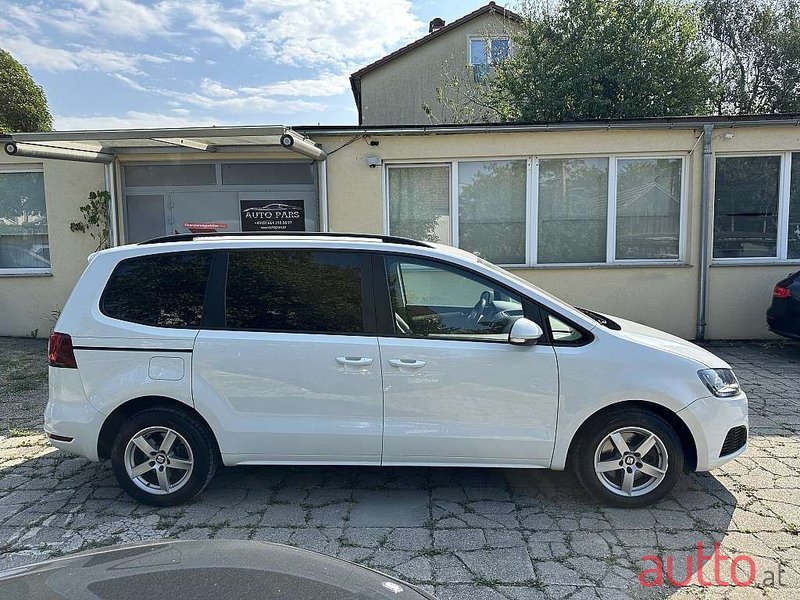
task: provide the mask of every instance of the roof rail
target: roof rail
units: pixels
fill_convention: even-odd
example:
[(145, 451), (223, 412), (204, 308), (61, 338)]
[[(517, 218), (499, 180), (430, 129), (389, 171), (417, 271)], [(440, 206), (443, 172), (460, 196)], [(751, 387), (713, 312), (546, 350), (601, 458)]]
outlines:
[(427, 242), (396, 236), (363, 233), (315, 232), (203, 232), (199, 233), (185, 233), (158, 237), (138, 243), (138, 245), (148, 245), (152, 244), (191, 241), (208, 237), (285, 237), (323, 237), (347, 239), (364, 239), (379, 240), (385, 243), (390, 243), (431, 248), (432, 246)]

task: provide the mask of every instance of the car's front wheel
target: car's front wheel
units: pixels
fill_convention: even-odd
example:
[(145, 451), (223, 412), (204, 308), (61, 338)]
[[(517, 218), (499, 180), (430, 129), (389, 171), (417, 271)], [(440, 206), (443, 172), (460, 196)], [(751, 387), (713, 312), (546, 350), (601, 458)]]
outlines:
[(166, 407), (143, 410), (126, 421), (116, 436), (111, 453), (112, 469), (121, 487), (131, 496), (142, 503), (158, 506), (169, 506), (183, 503), (200, 493), (212, 479), (217, 465), (216, 447), (207, 428), (189, 413), (171, 408)]
[(612, 411), (603, 415), (602, 419), (597, 419), (584, 428), (573, 450), (572, 457), (573, 467), (580, 482), (591, 495), (604, 503), (623, 508), (635, 508), (647, 506), (662, 499), (674, 486), (683, 470), (684, 454), (682, 443), (673, 427), (658, 414), (639, 408)]

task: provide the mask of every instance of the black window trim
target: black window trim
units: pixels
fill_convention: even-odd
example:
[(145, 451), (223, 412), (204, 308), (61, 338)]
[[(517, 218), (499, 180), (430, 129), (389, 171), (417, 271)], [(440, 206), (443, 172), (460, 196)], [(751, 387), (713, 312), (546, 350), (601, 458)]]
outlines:
[[(256, 246), (250, 247), (229, 248), (217, 251), (221, 254), (212, 265), (204, 313), (207, 308), (210, 319), (203, 322), (202, 330), (237, 332), (294, 334), (363, 337), (376, 337), (377, 333), (373, 279), (373, 264), (370, 257), (372, 251), (346, 248), (324, 248), (303, 246), (289, 247)], [(266, 329), (243, 329), (227, 327), (226, 319), (227, 277), (230, 253), (251, 251), (304, 251), (364, 255), (362, 262), (362, 321), (364, 330), (360, 332), (350, 332)]]
[[(497, 287), (510, 295), (521, 297), (524, 317), (529, 319), (540, 325), (545, 333), (543, 337), (536, 345), (546, 346), (553, 345), (544, 316), (544, 310), (538, 302), (520, 291), (514, 289), (490, 276), (460, 264), (457, 264), (442, 258), (394, 251), (373, 252), (373, 273), (375, 304), (379, 337), (387, 338), (474, 343), (510, 344), (505, 340), (448, 337), (434, 338), (402, 335), (395, 333), (391, 305), (386, 266), (386, 258), (401, 257), (419, 261), (425, 261), (439, 263), (452, 269), (460, 270), (490, 282)], [(379, 298), (385, 299), (380, 302)], [(581, 328), (581, 332), (586, 331)]]
[[(544, 324), (543, 328), (548, 339), (549, 346), (558, 347), (582, 347), (591, 343), (596, 338), (589, 330), (582, 326), (577, 324), (574, 320), (564, 316), (560, 313), (545, 307), (541, 307), (541, 312)], [(581, 338), (573, 341), (555, 341), (551, 328), (548, 316), (556, 318), (572, 328), (581, 334)]]

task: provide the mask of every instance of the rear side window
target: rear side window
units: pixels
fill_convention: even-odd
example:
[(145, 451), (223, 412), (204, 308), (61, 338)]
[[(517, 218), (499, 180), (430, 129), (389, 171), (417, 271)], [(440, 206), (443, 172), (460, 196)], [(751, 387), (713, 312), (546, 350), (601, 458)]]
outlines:
[(199, 328), (202, 321), (204, 301), (212, 254), (208, 252), (184, 252), (180, 253), (158, 254), (127, 259), (119, 263), (112, 274), (101, 299), (100, 307), (103, 314), (113, 318), (145, 325), (175, 328)]
[(227, 275), (225, 316), (227, 329), (269, 331), (324, 333), (364, 333), (364, 296), (366, 255), (357, 253), (305, 250), (265, 250), (234, 251), (230, 252)]

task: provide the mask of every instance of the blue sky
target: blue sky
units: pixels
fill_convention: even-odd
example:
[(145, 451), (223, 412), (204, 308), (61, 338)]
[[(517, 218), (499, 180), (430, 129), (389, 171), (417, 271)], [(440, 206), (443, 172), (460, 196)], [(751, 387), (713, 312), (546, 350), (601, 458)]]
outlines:
[(348, 79), (350, 73), (426, 33), (429, 20), (439, 15), (449, 22), (485, 4), (488, 0), (465, 1), (443, 0), (61, 0), (0, 0), (0, 46), (28, 67), (35, 80), (45, 88), (56, 130), (242, 124), (353, 124), (358, 121)]

